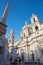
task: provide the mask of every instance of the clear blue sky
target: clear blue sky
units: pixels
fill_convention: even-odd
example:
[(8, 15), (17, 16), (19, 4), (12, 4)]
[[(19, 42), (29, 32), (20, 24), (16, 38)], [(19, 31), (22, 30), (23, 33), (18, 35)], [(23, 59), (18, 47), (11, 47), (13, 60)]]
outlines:
[(42, 23), (43, 19), (43, 0), (0, 0), (0, 19), (1, 19), (4, 9), (5, 8), (8, 1), (11, 1), (10, 7), (8, 13), (6, 23), (8, 27), (7, 26), (6, 37), (10, 36), (9, 35), (9, 33), (11, 29), (14, 29), (15, 33), (14, 36), (15, 34), (15, 38), (17, 41), (20, 37), (20, 31), (24, 25), (26, 20), (28, 20), (29, 23), (32, 23), (30, 22), (30, 18), (33, 12), (35, 14), (39, 17), (39, 19)]

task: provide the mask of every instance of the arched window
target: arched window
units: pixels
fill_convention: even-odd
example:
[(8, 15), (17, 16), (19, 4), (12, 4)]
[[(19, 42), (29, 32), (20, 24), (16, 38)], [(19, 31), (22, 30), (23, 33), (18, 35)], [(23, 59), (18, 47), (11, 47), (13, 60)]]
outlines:
[(35, 26), (35, 29), (38, 30), (38, 26)]
[(35, 18), (33, 18), (34, 23), (35, 22)]
[(31, 30), (32, 29), (28, 28), (28, 34), (31, 35)]

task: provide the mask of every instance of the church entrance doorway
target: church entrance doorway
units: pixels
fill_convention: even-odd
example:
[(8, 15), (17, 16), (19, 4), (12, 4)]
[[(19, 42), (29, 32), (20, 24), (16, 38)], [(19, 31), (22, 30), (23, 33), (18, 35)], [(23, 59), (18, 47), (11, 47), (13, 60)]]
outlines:
[(32, 53), (32, 59), (34, 62), (34, 53)]

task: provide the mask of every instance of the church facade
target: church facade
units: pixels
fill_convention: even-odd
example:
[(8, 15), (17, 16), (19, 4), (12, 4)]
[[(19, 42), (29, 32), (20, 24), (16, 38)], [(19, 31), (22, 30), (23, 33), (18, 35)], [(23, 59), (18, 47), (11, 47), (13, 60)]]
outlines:
[[(32, 17), (30, 19), (32, 24), (28, 24), (28, 22), (26, 20), (25, 26), (21, 29), (20, 34), (20, 40), (19, 40), (15, 42), (14, 43), (14, 47), (18, 48), (17, 49), (17, 52), (20, 56), (23, 61), (36, 61), (37, 62), (38, 61), (43, 62), (43, 23), (40, 23), (39, 19), (38, 19), (37, 15), (32, 14)], [(9, 40), (10, 40), (10, 39), (9, 38)], [(13, 44), (13, 43), (12, 42), (12, 44)], [(10, 48), (10, 47), (9, 46), (9, 48)]]

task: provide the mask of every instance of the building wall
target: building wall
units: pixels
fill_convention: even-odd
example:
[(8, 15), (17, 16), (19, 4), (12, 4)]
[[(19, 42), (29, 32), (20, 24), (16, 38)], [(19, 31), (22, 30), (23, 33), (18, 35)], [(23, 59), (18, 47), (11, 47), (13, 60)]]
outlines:
[(43, 39), (43, 34), (42, 36), (32, 39), (34, 40), (28, 41), (28, 44), (25, 40), (24, 43), (22, 40), (20, 44), (19, 42), (18, 49), (19, 50), (17, 50), (20, 56), (23, 51), (24, 55), (24, 59), (27, 61), (28, 59), (29, 61), (32, 60), (32, 52), (34, 55), (34, 59), (36, 62), (39, 58), (41, 62), (42, 60), (41, 56), (42, 57), (43, 57), (42, 53), (41, 48), (43, 49), (43, 41), (39, 40), (42, 39)]
[[(38, 61), (39, 59), (41, 62), (43, 61), (42, 49), (43, 49), (43, 29), (42, 26), (41, 26), (42, 24), (40, 24), (38, 17), (36, 15), (32, 15), (31, 19), (32, 23), (31, 26), (29, 24), (25, 24), (25, 26), (22, 28), (22, 30), (20, 31), (21, 34), (20, 34), (20, 40), (19, 40), (20, 42), (18, 42), (17, 47), (19, 48), (17, 49), (17, 53), (19, 53), (19, 54), (22, 57), (22, 53), (24, 57), (23, 59), (26, 61), (31, 61), (32, 60)], [(35, 18), (35, 23), (34, 21), (33, 18)], [(28, 30), (28, 29), (31, 29), (31, 30)], [(28, 33), (31, 32), (31, 34)], [(38, 26), (38, 28), (36, 26)], [(35, 28), (36, 27), (36, 28)], [(32, 31), (32, 32), (31, 31)], [(24, 35), (25, 34), (25, 35)], [(16, 44), (16, 43), (15, 44)]]
[[(11, 49), (13, 48), (11, 48), (12, 46), (11, 44), (13, 44), (13, 42), (14, 42), (14, 44), (15, 46), (13, 46), (17, 48), (17, 52), (20, 55), (23, 61), (39, 61), (39, 60), (42, 62), (43, 61), (43, 23), (41, 24), (38, 18), (37, 15), (34, 15), (34, 13), (30, 19), (31, 19), (31, 22), (32, 24), (30, 25), (30, 24), (28, 24), (28, 22), (26, 21), (25, 25), (23, 26), (23, 28), (21, 29), (21, 31), (20, 31), (20, 40), (16, 42), (14, 42), (14, 37), (12, 38), (12, 36), (15, 36), (11, 34), (10, 37), (11, 37), (11, 39), (8, 39), (13, 41), (12, 43), (9, 42), (9, 50), (10, 50), (10, 47)], [(12, 36), (11, 35), (12, 35)], [(11, 45), (11, 46), (10, 45)]]

